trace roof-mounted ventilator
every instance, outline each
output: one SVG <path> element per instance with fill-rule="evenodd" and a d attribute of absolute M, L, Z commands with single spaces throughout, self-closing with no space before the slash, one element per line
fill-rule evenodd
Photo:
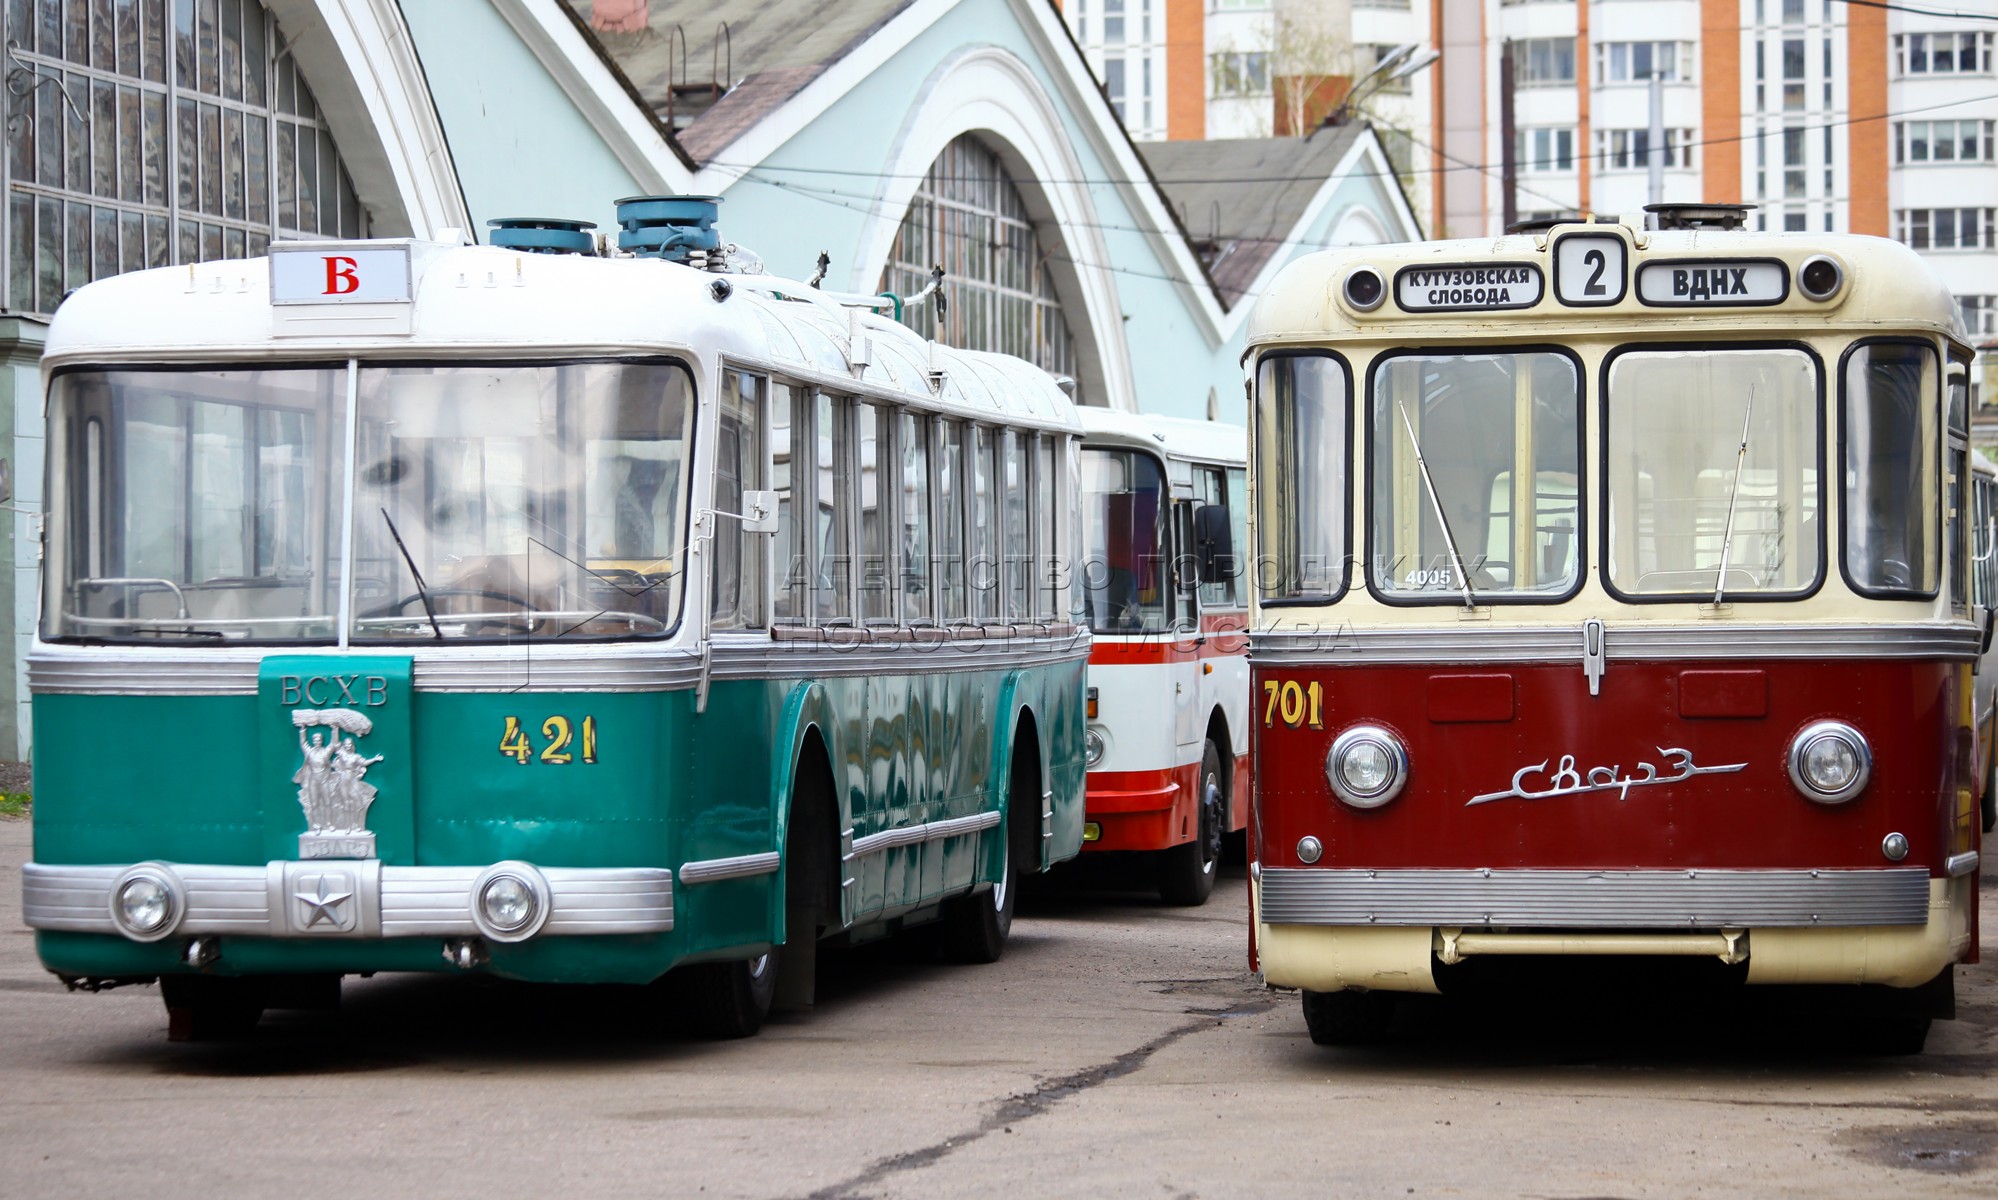
<path fill-rule="evenodd" d="M 1739 231 L 1745 228 L 1747 214 L 1758 206 L 1750 203 L 1677 203 L 1646 204 L 1644 210 L 1648 215 L 1648 228 L 1655 230 L 1700 230 Z"/>
<path fill-rule="evenodd" d="M 726 270 L 726 260 L 717 226 L 719 197 L 691 196 L 680 197 L 644 196 L 621 199 L 616 204 L 619 249 L 636 256 L 662 259 L 701 269 Z"/>
<path fill-rule="evenodd" d="M 552 218 L 516 218 L 491 219 L 487 223 L 491 230 L 489 241 L 494 247 L 538 254 L 563 254 L 594 255 L 597 249 L 593 222 Z"/>

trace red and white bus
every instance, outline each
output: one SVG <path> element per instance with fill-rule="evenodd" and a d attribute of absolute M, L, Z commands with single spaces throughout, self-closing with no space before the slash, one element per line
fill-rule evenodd
<path fill-rule="evenodd" d="M 1161 897 L 1170 904 L 1199 905 L 1211 894 L 1226 835 L 1245 828 L 1250 763 L 1246 575 L 1237 568 L 1234 548 L 1246 539 L 1246 432 L 1238 426 L 1082 408 L 1081 496 L 1084 558 L 1079 589 L 1094 638 L 1088 673 L 1087 794 L 1084 845 L 1088 852 L 1140 852 L 1154 858 Z"/>
<path fill-rule="evenodd" d="M 1971 671 L 1993 619 L 1973 598 L 1965 335 L 1949 292 L 1920 258 L 1898 243 L 1868 237 L 1741 232 L 1738 206 L 1659 206 L 1652 229 L 1628 223 L 1557 223 L 1500 238 L 1330 251 L 1288 267 L 1251 316 L 1259 579 L 1252 653 L 1257 724 L 1252 951 L 1268 984 L 1299 988 L 1315 1042 L 1360 1041 L 1382 1033 L 1396 993 L 1434 992 L 1496 974 L 1551 978 L 1555 957 L 1608 981 L 1612 960 L 1649 956 L 1751 985 L 1854 985 L 1863 1039 L 1881 1051 L 1919 1050 L 1932 1018 L 1953 1015 L 1952 967 L 1975 960 L 1980 835 Z"/>

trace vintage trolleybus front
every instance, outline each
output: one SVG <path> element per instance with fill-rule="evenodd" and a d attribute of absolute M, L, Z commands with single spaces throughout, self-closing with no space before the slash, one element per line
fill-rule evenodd
<path fill-rule="evenodd" d="M 1328 1043 L 1378 1034 L 1393 993 L 1443 990 L 1513 956 L 1521 970 L 1548 956 L 1699 956 L 1749 984 L 1865 984 L 1882 1045 L 1918 1048 L 1931 1016 L 1949 1013 L 1952 964 L 1973 960 L 1979 842 L 1970 672 L 1991 615 L 1971 602 L 1965 345 L 1949 294 L 1915 255 L 1887 240 L 1590 224 L 1500 238 L 1325 253 L 1289 268 L 1252 317 L 1258 590 L 1252 653 L 1257 744 L 1254 952 L 1269 984 L 1302 988 L 1313 1038 Z"/>
<path fill-rule="evenodd" d="M 1202 904 L 1212 892 L 1226 836 L 1245 827 L 1247 808 L 1248 752 L 1247 582 L 1234 553 L 1246 520 L 1246 436 L 1241 428 L 1214 423 L 1083 409 L 1080 590 L 1093 640 L 1089 667 L 1088 798 L 1085 850 L 1145 853 L 1154 859 L 1162 898 L 1173 904 Z"/>
<path fill-rule="evenodd" d="M 49 969 L 88 986 L 160 978 L 177 1035 L 224 1031 L 302 989 L 323 999 L 344 972 L 474 969 L 528 980 L 649 982 L 676 967 L 702 1021 L 718 1033 L 753 1032 L 779 986 L 807 1001 L 817 938 L 867 938 L 936 920 L 960 958 L 996 958 L 1011 919 L 1014 877 L 1077 853 L 1082 832 L 1084 635 L 1063 623 L 1071 601 L 1035 564 L 1071 555 L 1075 410 L 1048 375 L 1022 361 L 931 346 L 898 325 L 782 280 L 720 271 L 711 207 L 670 200 L 621 205 L 630 255 L 604 259 L 581 226 L 547 221 L 495 234 L 528 250 L 406 242 L 281 247 L 264 259 L 137 273 L 84 287 L 58 312 L 49 340 L 49 502 L 42 629 L 29 664 L 38 731 L 34 861 L 25 870 L 25 914 Z M 658 250 L 706 244 L 707 267 L 658 259 Z"/>

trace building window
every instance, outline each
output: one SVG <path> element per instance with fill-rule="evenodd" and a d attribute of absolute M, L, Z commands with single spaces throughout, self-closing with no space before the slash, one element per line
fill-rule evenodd
<path fill-rule="evenodd" d="M 1603 42 L 1596 45 L 1596 75 L 1599 82 L 1607 84 L 1648 83 L 1656 72 L 1665 82 L 1681 82 L 1693 79 L 1692 42 Z M 1762 78 L 1762 46 L 1757 43 L 1757 79 Z"/>
<path fill-rule="evenodd" d="M 1895 126 L 1895 160 L 1897 164 L 1942 163 L 1990 163 L 1994 161 L 1994 120 L 1956 120 L 1897 122 Z"/>
<path fill-rule="evenodd" d="M 1122 44 L 1125 40 L 1125 0 L 1104 0 L 1104 40 L 1107 45 Z"/>
<path fill-rule="evenodd" d="M 1517 165 L 1520 171 L 1540 173 L 1571 171 L 1574 166 L 1574 131 L 1570 128 L 1526 128 L 1518 130 Z"/>
<path fill-rule="evenodd" d="M 1940 251 L 1994 249 L 1994 208 L 1968 208 L 1902 209 L 1895 212 L 1896 238 L 1915 249 Z"/>
<path fill-rule="evenodd" d="M 1782 44 L 1783 90 L 1783 107 L 1785 111 L 1802 111 L 1805 107 L 1805 44 L 1803 39 L 1784 39 Z"/>
<path fill-rule="evenodd" d="M 1377 68 L 1381 62 L 1398 49 L 1398 45 L 1390 43 L 1361 43 L 1354 46 L 1354 73 L 1357 78 L 1362 78 Z M 1370 86 L 1369 94 L 1409 94 L 1411 81 L 1406 77 L 1395 79 L 1391 70 L 1384 75 L 1375 76 L 1376 82 Z"/>
<path fill-rule="evenodd" d="M 275 237 L 365 237 L 369 223 L 324 121 L 274 22 L 256 0 L 212 0 L 175 9 L 165 0 L 70 5 L 66 17 L 55 4 L 43 3 L 44 20 L 29 25 L 27 4 L 8 4 L 8 84 L 5 93 L 5 271 L 0 273 L 0 309 L 48 314 L 67 291 L 97 278 L 151 266 L 261 255 Z"/>
<path fill-rule="evenodd" d="M 1550 86 L 1574 83 L 1576 78 L 1574 38 L 1536 38 L 1517 41 L 1511 45 L 1516 87 Z"/>
<path fill-rule="evenodd" d="M 1222 52 L 1209 55 L 1211 93 L 1215 98 L 1270 95 L 1269 56 L 1266 52 Z"/>
<path fill-rule="evenodd" d="M 1807 228 L 1807 214 L 1800 212 L 1789 212 L 1784 215 L 1784 232 L 1804 232 Z"/>
<path fill-rule="evenodd" d="M 1967 295 L 1957 297 L 1961 314 L 1968 333 L 1972 336 L 1990 336 L 1998 333 L 1998 296 L 1988 295 Z"/>
<path fill-rule="evenodd" d="M 1963 31 L 1950 33 L 1896 34 L 1893 38 L 1895 70 L 1897 75 L 1953 74 L 1962 75 L 1990 75 L 1993 71 L 1993 32 Z"/>
<path fill-rule="evenodd" d="M 1107 96 L 1120 121 L 1125 118 L 1126 72 L 1126 62 L 1120 57 L 1107 58 L 1104 64 L 1104 85 Z"/>
<path fill-rule="evenodd" d="M 1042 245 L 1016 187 L 997 156 L 974 137 L 966 134 L 947 145 L 914 197 L 894 243 L 880 290 L 908 295 L 928 286 L 932 264 L 942 264 L 949 301 L 944 329 L 937 329 L 933 305 L 911 305 L 904 312 L 905 323 L 924 335 L 956 347 L 1005 353 L 1026 359 L 1057 375 L 1077 375 L 1075 342 L 1059 306 L 1048 264 L 1063 248 Z"/>
<path fill-rule="evenodd" d="M 1601 171 L 1645 170 L 1649 167 L 1650 132 L 1647 128 L 1633 129 L 1600 129 L 1595 131 L 1597 169 Z M 1694 138 L 1692 129 L 1665 129 L 1664 166 L 1668 169 L 1691 168 L 1691 152 Z"/>

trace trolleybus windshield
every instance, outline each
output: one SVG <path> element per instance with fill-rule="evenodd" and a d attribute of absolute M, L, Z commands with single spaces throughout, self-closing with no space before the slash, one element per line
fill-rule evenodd
<path fill-rule="evenodd" d="M 1614 593 L 1634 599 L 1793 596 L 1816 589 L 1821 574 L 1820 373 L 1815 355 L 1798 348 L 1701 348 L 1620 351 L 1610 359 L 1604 403 L 1607 581 Z"/>
<path fill-rule="evenodd" d="M 597 362 L 369 366 L 357 372 L 351 505 L 347 499 L 348 367 L 182 371 L 77 371 L 58 376 L 51 403 L 51 434 L 65 450 L 53 456 L 45 636 L 58 639 L 332 643 L 337 637 L 344 585 L 351 641 L 661 637 L 677 622 L 686 520 L 686 455 L 693 411 L 689 378 L 677 363 Z M 341 581 L 351 536 L 351 581 Z"/>
<path fill-rule="evenodd" d="M 1085 554 L 1083 576 L 1089 625 L 1098 632 L 1162 631 L 1167 627 L 1170 553 L 1164 513 L 1167 499 L 1163 472 L 1158 460 L 1146 454 L 1128 451 L 1086 448 L 1081 455 L 1081 500 Z"/>

